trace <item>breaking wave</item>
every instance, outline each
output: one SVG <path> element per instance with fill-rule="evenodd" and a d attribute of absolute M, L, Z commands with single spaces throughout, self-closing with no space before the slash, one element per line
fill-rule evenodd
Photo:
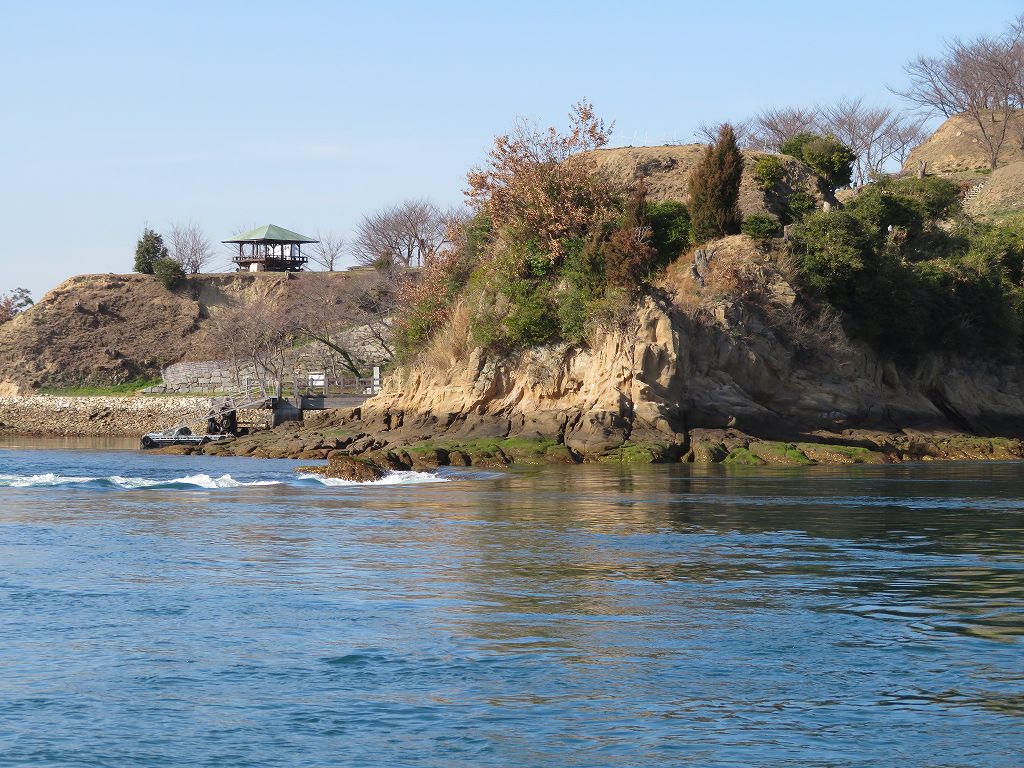
<path fill-rule="evenodd" d="M 394 471 L 375 481 L 360 482 L 322 476 L 315 474 L 301 474 L 297 476 L 299 480 L 309 483 L 318 483 L 322 485 L 336 487 L 358 485 L 398 485 L 427 483 L 448 482 L 447 479 L 428 472 L 406 471 Z"/>
<path fill-rule="evenodd" d="M 378 480 L 364 483 L 304 474 L 284 479 L 240 481 L 227 474 L 216 477 L 206 474 L 196 474 L 165 480 L 136 477 L 123 477 L 117 475 L 106 477 L 69 476 L 52 473 L 29 475 L 16 475 L 0 474 L 0 488 L 64 487 L 115 490 L 208 490 L 247 487 L 284 485 L 315 486 L 396 485 L 435 482 L 442 482 L 446 480 L 430 473 L 414 472 L 394 472 Z"/>

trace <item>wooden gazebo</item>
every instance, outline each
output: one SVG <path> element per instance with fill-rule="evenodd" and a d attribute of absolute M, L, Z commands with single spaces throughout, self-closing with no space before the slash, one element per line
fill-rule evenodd
<path fill-rule="evenodd" d="M 233 259 L 238 271 L 249 271 L 296 272 L 301 270 L 309 259 L 301 254 L 301 245 L 320 242 L 319 241 L 269 223 L 252 231 L 223 241 L 225 243 L 237 243 L 239 252 Z"/>

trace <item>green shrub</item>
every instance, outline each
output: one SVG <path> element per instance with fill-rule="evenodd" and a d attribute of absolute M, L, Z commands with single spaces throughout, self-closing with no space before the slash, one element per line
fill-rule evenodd
<path fill-rule="evenodd" d="M 793 233 L 792 244 L 805 284 L 823 299 L 840 308 L 848 308 L 848 299 L 856 293 L 866 265 L 871 261 L 871 241 L 860 220 L 848 211 L 835 210 L 811 214 Z"/>
<path fill-rule="evenodd" d="M 185 278 L 185 274 L 184 270 L 179 262 L 169 257 L 165 257 L 157 260 L 152 264 L 153 272 L 157 279 L 163 286 L 169 290 L 173 290 L 183 282 Z"/>
<path fill-rule="evenodd" d="M 558 317 L 557 312 L 544 286 L 535 282 L 519 279 L 508 286 L 508 294 L 510 305 L 503 323 L 507 343 L 513 348 L 538 346 L 548 343 L 558 336 Z"/>
<path fill-rule="evenodd" d="M 754 166 L 754 175 L 757 180 L 759 188 L 767 192 L 772 191 L 784 178 L 786 174 L 786 169 L 785 164 L 780 157 L 773 155 L 767 155 L 757 159 Z"/>
<path fill-rule="evenodd" d="M 665 266 L 673 261 L 689 248 L 691 222 L 688 210 L 684 204 L 674 201 L 660 201 L 647 204 L 647 218 L 652 231 L 651 244 L 657 253 L 656 266 Z"/>
<path fill-rule="evenodd" d="M 924 203 L 903 195 L 873 192 L 859 195 L 853 210 L 814 213 L 793 231 L 792 245 L 804 284 L 812 296 L 842 311 L 848 333 L 866 341 L 885 356 L 907 363 L 930 351 L 954 352 L 972 356 L 1001 354 L 1015 348 L 1020 342 L 1024 316 L 1024 292 L 1014 280 L 1013 264 L 1020 265 L 1024 246 L 1024 230 L 1016 242 L 1012 234 L 985 229 L 966 235 L 942 235 L 951 255 L 907 260 L 908 244 L 878 229 L 893 217 L 923 217 Z"/>
<path fill-rule="evenodd" d="M 565 256 L 560 272 L 562 288 L 557 297 L 557 312 L 560 336 L 565 340 L 578 342 L 584 339 L 593 320 L 595 307 L 604 294 L 606 284 L 603 261 L 595 243 L 587 244 L 580 239 L 565 243 Z"/>
<path fill-rule="evenodd" d="M 894 193 L 917 201 L 925 217 L 935 220 L 950 218 L 961 211 L 961 192 L 958 185 L 946 179 L 931 177 L 922 178 L 910 177 L 880 182 Z"/>
<path fill-rule="evenodd" d="M 791 194 L 786 201 L 785 208 L 787 216 L 790 221 L 801 221 L 807 216 L 815 211 L 817 206 L 815 198 L 810 194 L 804 190 L 798 189 Z"/>
<path fill-rule="evenodd" d="M 860 220 L 869 234 L 880 244 L 888 237 L 890 226 L 904 228 L 908 233 L 915 234 L 921 232 L 926 219 L 923 205 L 915 199 L 890 192 L 887 188 L 876 184 L 865 188 L 847 204 L 846 209 Z"/>
<path fill-rule="evenodd" d="M 164 243 L 162 236 L 147 226 L 137 242 L 135 254 L 134 271 L 144 274 L 154 274 L 155 265 L 158 260 L 169 258 L 169 253 Z"/>
<path fill-rule="evenodd" d="M 1020 318 L 1015 308 L 1011 293 L 1005 290 L 997 271 L 977 270 L 965 262 L 949 259 L 937 259 L 912 265 L 911 269 L 918 284 L 918 293 L 928 310 L 924 330 L 928 348 L 976 355 L 981 353 L 996 354 L 1015 347 L 1020 335 Z"/>
<path fill-rule="evenodd" d="M 780 149 L 781 153 L 803 160 L 803 149 L 806 144 L 820 137 L 816 134 L 809 132 L 801 132 L 791 137 L 781 145 Z"/>
<path fill-rule="evenodd" d="M 804 162 L 834 190 L 851 184 L 853 163 L 857 157 L 855 152 L 831 135 L 821 136 L 807 132 L 796 134 L 781 146 L 782 153 L 798 158 Z"/>
<path fill-rule="evenodd" d="M 971 237 L 968 253 L 968 257 L 973 264 L 986 271 L 998 270 L 1008 282 L 1014 285 L 1020 285 L 1024 279 L 1024 220 L 1017 220 L 995 225 L 981 226 Z"/>
<path fill-rule="evenodd" d="M 804 144 L 802 148 L 802 159 L 809 167 L 827 183 L 832 190 L 849 185 L 852 178 L 852 166 L 857 157 L 856 153 L 833 136 L 826 136 L 817 138 Z"/>
<path fill-rule="evenodd" d="M 781 226 L 778 219 L 769 215 L 757 214 L 753 214 L 745 218 L 741 226 L 741 232 L 746 235 L 756 240 L 765 240 L 770 239 L 776 236 L 780 233 Z"/>
<path fill-rule="evenodd" d="M 476 344 L 487 349 L 500 349 L 505 347 L 505 338 L 501 320 L 496 315 L 491 307 L 480 307 L 471 319 L 470 328 L 473 339 Z"/>

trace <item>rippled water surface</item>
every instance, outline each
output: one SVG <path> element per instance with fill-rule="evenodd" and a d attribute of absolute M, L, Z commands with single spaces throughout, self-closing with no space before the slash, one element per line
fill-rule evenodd
<path fill-rule="evenodd" d="M 386 485 L 329 485 L 294 474 L 295 462 L 142 455 L 130 450 L 0 446 L 0 766 L 677 766 L 1024 766 L 1024 467 L 1010 463 L 728 471 L 687 467 L 556 467 L 392 477 Z"/>

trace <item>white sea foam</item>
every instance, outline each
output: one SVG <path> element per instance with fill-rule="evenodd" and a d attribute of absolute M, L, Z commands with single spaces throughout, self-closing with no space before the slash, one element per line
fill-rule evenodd
<path fill-rule="evenodd" d="M 63 476 L 52 473 L 46 473 L 30 476 L 8 475 L 0 475 L 0 487 L 26 488 L 27 487 L 68 485 L 92 482 L 97 478 L 83 477 Z"/>
<path fill-rule="evenodd" d="M 0 474 L 0 487 L 18 488 L 80 486 L 88 484 L 92 487 L 123 490 L 168 489 L 229 489 L 234 488 L 281 485 L 288 481 L 272 480 L 238 481 L 228 474 L 216 477 L 206 474 L 197 474 L 169 479 L 156 479 L 136 477 L 113 476 L 105 477 L 65 476 L 53 473 L 31 475 L 16 475 Z M 312 474 L 300 474 L 295 479 L 315 481 L 325 486 L 392 485 L 446 482 L 446 479 L 427 472 L 399 471 L 390 473 L 379 480 L 362 483 Z"/>
<path fill-rule="evenodd" d="M 256 486 L 278 485 L 282 482 L 271 480 L 246 482 L 235 480 L 229 473 L 216 478 L 206 474 L 195 474 L 169 480 L 153 480 L 141 478 L 127 478 L 116 476 L 110 477 L 109 481 L 121 488 L 128 489 L 150 488 L 159 486 L 180 485 L 188 485 L 206 489 L 217 489 Z"/>
<path fill-rule="evenodd" d="M 169 479 L 154 479 L 135 477 L 112 476 L 108 477 L 87 477 L 65 476 L 53 473 L 46 473 L 32 476 L 0 475 L 0 487 L 24 488 L 35 487 L 52 487 L 78 485 L 89 483 L 103 487 L 112 487 L 125 490 L 133 490 L 155 488 L 166 488 L 176 486 L 191 486 L 204 489 L 218 489 L 254 486 L 279 485 L 282 481 L 268 480 L 245 482 L 236 480 L 228 474 L 215 478 L 205 474 L 199 474 Z"/>
<path fill-rule="evenodd" d="M 447 478 L 440 477 L 432 473 L 411 471 L 394 471 L 377 480 L 364 482 L 360 482 L 336 478 L 326 477 L 316 474 L 299 474 L 299 479 L 316 481 L 326 486 L 398 485 L 449 482 Z"/>

